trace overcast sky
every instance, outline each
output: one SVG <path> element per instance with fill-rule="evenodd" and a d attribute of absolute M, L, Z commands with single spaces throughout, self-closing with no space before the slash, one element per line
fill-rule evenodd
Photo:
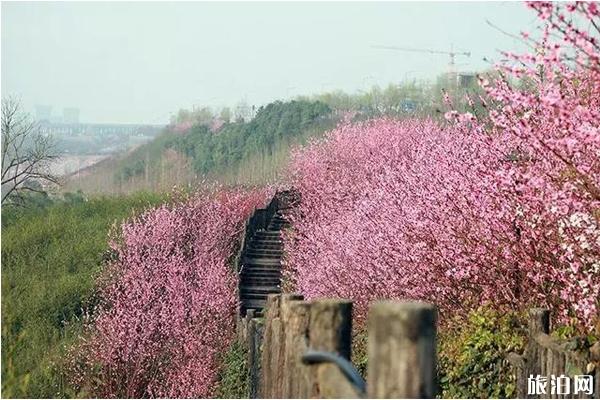
<path fill-rule="evenodd" d="M 53 106 L 54 113 L 61 114 L 63 107 L 79 107 L 82 122 L 164 123 L 172 112 L 191 105 L 232 106 L 241 99 L 257 106 L 278 99 L 336 89 L 355 91 L 376 84 L 383 85 L 408 79 L 433 77 L 447 69 L 448 56 L 373 49 L 373 44 L 449 50 L 451 46 L 473 52 L 470 58 L 458 57 L 459 69 L 480 70 L 487 66 L 483 57 L 498 59 L 498 49 L 514 49 L 519 43 L 486 24 L 486 18 L 510 33 L 535 27 L 535 16 L 521 3 L 458 2 L 436 3 L 351 3 L 343 2 L 321 3 L 249 3 L 134 2 L 130 3 L 97 2 L 51 2 L 35 3 L 2 1 L 1 70 L 2 96 L 17 95 L 31 112 L 36 104 Z"/>

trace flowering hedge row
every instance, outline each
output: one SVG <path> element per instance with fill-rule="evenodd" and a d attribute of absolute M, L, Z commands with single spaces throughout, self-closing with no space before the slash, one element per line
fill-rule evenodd
<path fill-rule="evenodd" d="M 73 352 L 71 376 L 75 387 L 90 396 L 131 398 L 152 397 L 208 397 L 213 394 L 220 358 L 230 344 L 234 331 L 234 317 L 237 309 L 236 276 L 229 262 L 236 240 L 243 229 L 243 220 L 258 206 L 264 205 L 267 193 L 263 191 L 249 192 L 223 189 L 201 194 L 172 206 L 161 206 L 123 224 L 111 245 L 114 258 L 103 275 L 99 296 L 100 302 L 93 314 L 86 333 Z"/>
<path fill-rule="evenodd" d="M 543 25 L 541 38 L 531 42 L 537 52 L 527 55 L 505 54 L 513 63 L 498 65 L 500 79 L 480 81 L 487 95 L 471 102 L 474 110 L 487 109 L 485 115 L 446 113 L 449 124 L 442 125 L 429 121 L 380 119 L 364 123 L 341 125 L 324 139 L 295 154 L 291 166 L 293 184 L 300 192 L 302 203 L 293 216 L 293 229 L 286 238 L 286 274 L 307 297 L 338 296 L 355 299 L 359 318 L 364 318 L 368 302 L 377 298 L 416 298 L 434 302 L 451 313 L 466 311 L 483 302 L 516 310 L 535 305 L 556 309 L 562 322 L 573 322 L 582 327 L 591 327 L 598 318 L 600 291 L 600 50 L 597 39 L 576 26 L 573 21 L 600 23 L 595 3 L 570 4 L 531 3 Z"/>

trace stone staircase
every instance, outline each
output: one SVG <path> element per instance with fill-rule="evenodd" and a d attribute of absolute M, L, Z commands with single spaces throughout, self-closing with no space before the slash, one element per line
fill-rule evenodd
<path fill-rule="evenodd" d="M 254 233 L 242 254 L 242 265 L 240 273 L 240 285 L 241 315 L 245 316 L 248 309 L 255 309 L 255 316 L 261 316 L 267 300 L 267 295 L 281 293 L 281 260 L 283 252 L 283 246 L 281 238 L 281 230 L 289 225 L 282 215 L 283 210 L 279 209 L 273 215 L 268 222 L 267 228 L 258 230 Z"/>

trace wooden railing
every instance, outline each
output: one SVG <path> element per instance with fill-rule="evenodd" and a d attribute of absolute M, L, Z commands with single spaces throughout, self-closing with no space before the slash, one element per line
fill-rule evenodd
<path fill-rule="evenodd" d="M 370 308 L 368 324 L 368 380 L 366 384 L 351 363 L 351 341 L 352 301 L 328 299 L 307 302 L 300 294 L 269 295 L 264 318 L 255 318 L 255 312 L 251 308 L 238 322 L 238 337 L 247 344 L 251 398 L 433 398 L 437 395 L 436 346 L 437 312 L 433 305 L 417 302 L 377 302 Z M 517 398 L 597 398 L 600 393 L 600 341 L 590 348 L 579 348 L 575 340 L 562 341 L 550 336 L 549 310 L 531 309 L 530 314 L 528 343 L 524 355 L 511 353 L 506 356 L 516 375 Z M 282 205 L 286 208 L 290 202 L 298 201 L 297 196 L 289 192 L 278 192 L 264 209 L 257 209 L 247 222 L 239 255 L 243 254 L 253 235 L 260 229 L 266 229 L 269 221 Z M 574 378 L 583 375 L 593 376 L 592 394 L 576 390 Z M 548 379 L 545 394 L 531 395 L 532 380 L 539 376 Z M 550 378 L 567 377 L 571 379 L 569 388 L 558 392 L 552 388 Z M 241 255 L 238 261 L 238 272 L 241 265 Z"/>
<path fill-rule="evenodd" d="M 523 355 L 512 353 L 506 358 L 513 367 L 516 378 L 518 398 L 550 398 L 554 399 L 569 398 L 597 398 L 600 394 L 600 341 L 591 347 L 582 346 L 577 339 L 561 340 L 550 335 L 550 310 L 536 308 L 529 311 L 528 332 L 528 343 Z M 592 388 L 586 392 L 582 386 L 577 387 L 576 380 L 583 376 L 592 377 Z M 562 378 L 558 386 L 556 380 L 557 376 Z M 536 380 L 542 383 L 536 386 Z"/>
<path fill-rule="evenodd" d="M 249 347 L 248 362 L 250 373 L 250 398 L 433 398 L 437 395 L 436 348 L 437 311 L 433 305 L 417 302 L 377 302 L 370 308 L 368 323 L 368 378 L 366 384 L 351 364 L 351 337 L 352 301 L 328 299 L 307 302 L 298 294 L 269 295 L 265 318 L 254 318 L 253 309 L 249 311 L 243 322 L 245 328 L 243 337 Z M 513 353 L 506 355 L 517 379 L 517 398 L 597 398 L 600 391 L 600 342 L 588 348 L 577 347 L 577 339 L 559 340 L 549 335 L 549 314 L 548 310 L 534 309 L 530 313 L 528 345 L 523 356 Z M 546 377 L 545 392 L 537 395 L 530 394 L 536 376 Z M 591 376 L 593 385 L 586 393 L 581 385 L 576 391 L 575 380 L 579 376 Z M 554 390 L 551 379 L 569 377 L 570 387 Z"/>
<path fill-rule="evenodd" d="M 240 272 L 242 265 L 242 255 L 246 250 L 252 238 L 257 231 L 267 229 L 270 220 L 278 210 L 281 193 L 277 191 L 265 208 L 261 208 L 255 209 L 251 216 L 247 220 L 245 223 L 244 231 L 235 261 L 235 266 L 238 273 Z"/>
<path fill-rule="evenodd" d="M 251 216 L 246 220 L 243 234 L 241 240 L 234 262 L 235 267 L 238 273 L 239 273 L 242 266 L 242 255 L 246 250 L 252 238 L 257 231 L 267 229 L 269 222 L 281 207 L 288 207 L 298 200 L 295 198 L 298 196 L 295 192 L 288 190 L 277 191 L 276 192 L 270 202 L 263 208 L 255 209 Z"/>
<path fill-rule="evenodd" d="M 265 319 L 254 318 L 251 309 L 244 320 L 244 336 L 249 349 L 248 361 L 250 372 L 250 396 L 262 398 L 360 398 L 366 396 L 372 398 L 433 398 L 437 392 L 435 351 L 437 310 L 432 305 L 418 302 L 378 302 L 371 307 L 368 324 L 369 339 L 368 354 L 369 358 L 368 377 L 366 384 L 350 363 L 351 355 L 351 341 L 352 301 L 328 299 L 308 302 L 296 294 L 269 295 Z"/>

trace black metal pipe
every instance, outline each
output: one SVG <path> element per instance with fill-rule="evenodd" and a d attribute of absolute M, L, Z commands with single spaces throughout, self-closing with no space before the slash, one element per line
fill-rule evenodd
<path fill-rule="evenodd" d="M 330 362 L 336 365 L 344 375 L 360 394 L 366 394 L 366 384 L 363 378 L 350 361 L 336 354 L 329 352 L 311 350 L 309 349 L 302 357 L 302 362 L 306 364 L 318 364 Z"/>

